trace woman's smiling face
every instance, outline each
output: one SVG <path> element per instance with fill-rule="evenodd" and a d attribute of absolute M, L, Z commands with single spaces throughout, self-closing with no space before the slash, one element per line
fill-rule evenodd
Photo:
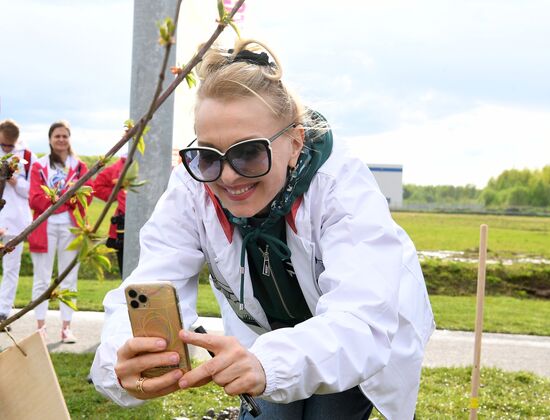
<path fill-rule="evenodd" d="M 199 146 L 213 147 L 223 153 L 232 145 L 246 139 L 261 138 L 269 138 L 292 122 L 275 118 L 272 112 L 262 101 L 255 97 L 249 97 L 232 100 L 225 100 L 206 98 L 200 100 L 195 111 L 195 128 Z M 267 208 L 286 182 L 287 168 L 295 166 L 303 144 L 301 129 L 294 128 L 287 131 L 271 144 L 272 152 L 271 170 L 264 176 L 256 178 L 248 178 L 240 175 L 224 162 L 221 176 L 215 181 L 207 183 L 224 207 L 237 217 L 252 217 Z"/>
<path fill-rule="evenodd" d="M 54 152 L 59 154 L 64 153 L 68 153 L 70 146 L 70 134 L 66 127 L 56 127 L 53 131 L 49 140 L 51 146 Z"/>

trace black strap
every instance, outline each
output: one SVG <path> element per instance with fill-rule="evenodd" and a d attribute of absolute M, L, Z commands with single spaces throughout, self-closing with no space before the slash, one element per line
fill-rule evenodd
<path fill-rule="evenodd" d="M 269 66 L 273 64 L 269 62 L 269 57 L 266 52 L 257 53 L 247 50 L 242 50 L 233 58 L 232 62 L 246 62 L 250 64 L 253 64 L 261 66 Z M 228 50 L 229 54 L 233 53 L 233 49 Z"/>
<path fill-rule="evenodd" d="M 26 149 L 24 149 L 23 157 L 26 161 L 26 163 L 24 165 L 25 175 L 25 179 L 28 180 L 30 167 L 31 163 L 32 154 L 31 154 L 30 150 Z"/>

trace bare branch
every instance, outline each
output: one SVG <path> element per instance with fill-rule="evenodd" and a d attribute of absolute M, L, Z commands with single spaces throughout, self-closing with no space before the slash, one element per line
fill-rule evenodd
<path fill-rule="evenodd" d="M 0 257 L 6 253 L 6 248 L 14 247 L 28 236 L 31 232 L 64 203 L 89 179 L 103 168 L 106 162 L 132 138 L 135 138 L 128 155 L 127 161 L 104 209 L 100 215 L 101 219 L 94 226 L 93 232 L 95 232 L 106 215 L 110 206 L 117 195 L 136 149 L 139 139 L 156 110 L 161 106 L 175 89 L 201 60 L 204 55 L 227 26 L 227 23 L 220 22 L 209 39 L 175 79 L 161 94 L 171 43 L 167 43 L 165 53 L 156 91 L 148 111 L 134 126 L 127 131 L 124 135 L 107 153 L 103 159 L 98 160 L 90 170 L 62 195 L 56 203 L 50 207 L 20 234 L 7 243 L 5 248 L 0 249 Z M 55 279 L 44 293 L 12 316 L 0 323 L 0 331 L 50 297 L 52 292 L 76 265 L 78 261 L 77 256 L 63 272 Z M 230 21 L 245 0 L 239 0 L 229 14 Z M 176 29 L 181 1 L 179 0 L 177 5 L 175 23 Z"/>

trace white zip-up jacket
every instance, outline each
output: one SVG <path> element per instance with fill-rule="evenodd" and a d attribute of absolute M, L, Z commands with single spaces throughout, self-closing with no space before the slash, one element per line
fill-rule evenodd
<path fill-rule="evenodd" d="M 0 212 L 0 228 L 6 229 L 6 237 L 14 237 L 21 233 L 32 221 L 32 216 L 28 200 L 29 196 L 30 174 L 30 168 L 37 159 L 35 154 L 31 152 L 31 160 L 29 168 L 29 174 L 26 174 L 24 162 L 20 161 L 18 171 L 13 175 L 17 180 L 15 187 L 6 182 L 3 197 L 7 203 Z M 11 154 L 22 159 L 24 158 L 24 148 L 20 145 L 16 143 L 16 148 Z M 0 158 L 7 154 L 0 149 Z"/>
<path fill-rule="evenodd" d="M 157 204 L 152 216 L 140 232 L 141 253 L 138 266 L 119 288 L 108 293 L 104 301 L 106 314 L 101 343 L 97 350 L 91 373 L 96 388 L 121 405 L 130 406 L 142 403 L 128 394 L 118 383 L 114 370 L 117 349 L 132 335 L 123 290 L 129 283 L 170 280 L 177 289 L 183 322 L 188 328 L 195 323 L 198 275 L 205 261 L 209 266 L 214 292 L 221 308 L 225 334 L 234 336 L 259 359 L 265 371 L 267 382 L 263 398 L 274 402 L 287 403 L 317 394 L 336 393 L 360 384 L 363 391 L 387 419 L 413 419 L 425 346 L 434 328 L 433 316 L 421 270 L 414 246 L 406 234 L 391 218 L 387 203 L 367 166 L 357 159 L 345 157 L 337 147 L 317 172 L 291 220 L 287 219 L 287 244 L 292 253 L 291 260 L 308 306 L 314 316 L 294 327 L 271 331 L 265 314 L 254 296 L 250 277 L 246 269 L 244 293 L 245 311 L 237 317 L 240 285 L 239 262 L 242 240 L 238 229 L 231 229 L 216 208 L 204 186 L 191 178 L 181 164 L 173 171 L 168 188 Z"/>

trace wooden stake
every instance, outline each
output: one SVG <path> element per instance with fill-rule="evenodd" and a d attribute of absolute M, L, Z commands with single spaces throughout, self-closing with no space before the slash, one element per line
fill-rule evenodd
<path fill-rule="evenodd" d="M 477 410 L 479 406 L 479 402 L 478 395 L 480 379 L 480 366 L 481 344 L 483 325 L 483 312 L 485 288 L 486 271 L 488 226 L 483 223 L 480 227 L 479 261 L 478 270 L 477 288 L 476 299 L 476 314 L 475 331 L 474 354 L 472 377 L 472 383 L 470 403 L 470 420 L 477 420 Z"/>

